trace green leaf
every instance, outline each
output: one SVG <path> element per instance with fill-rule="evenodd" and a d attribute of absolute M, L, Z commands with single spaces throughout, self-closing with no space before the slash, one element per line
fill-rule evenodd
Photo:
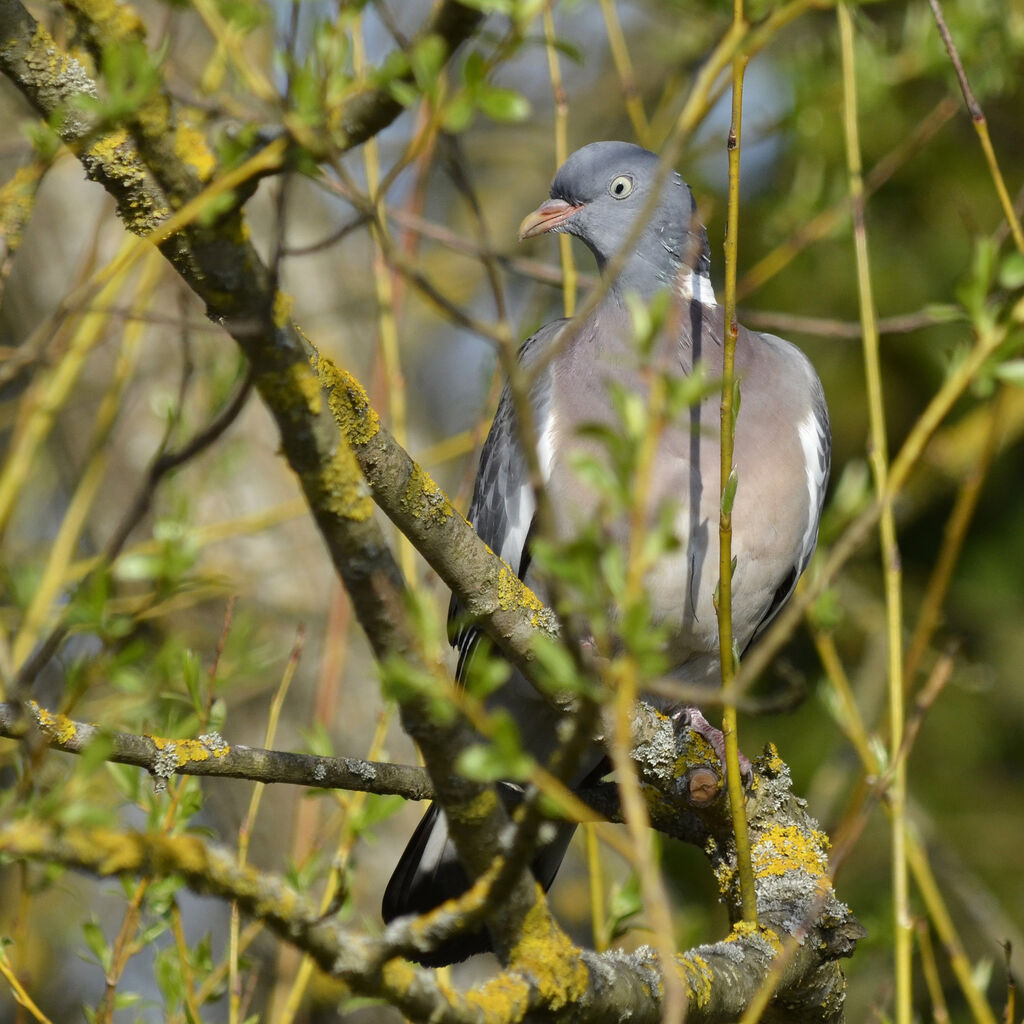
<path fill-rule="evenodd" d="M 1004 382 L 1019 387 L 1024 387 L 1024 359 L 1017 359 L 1004 362 L 995 367 L 993 372 L 995 377 Z"/>
<path fill-rule="evenodd" d="M 653 322 L 652 315 L 647 303 L 635 292 L 631 291 L 626 294 L 625 299 L 630 318 L 633 337 L 638 346 L 643 346 L 653 333 Z"/>
<path fill-rule="evenodd" d="M 643 910 L 641 890 L 638 876 L 634 871 L 623 885 L 614 885 L 608 906 L 608 917 L 606 927 L 606 934 L 609 941 L 616 939 L 628 930 L 632 922 Z"/>
<path fill-rule="evenodd" d="M 477 102 L 481 110 L 494 120 L 504 122 L 512 122 L 525 120 L 529 116 L 531 109 L 529 102 L 524 96 L 513 90 L 489 85 L 480 87 L 477 96 Z"/>
<path fill-rule="evenodd" d="M 489 744 L 477 744 L 464 751 L 457 760 L 457 770 L 467 778 L 485 782 L 504 780 L 526 780 L 534 766 L 534 759 L 524 751 L 517 723 L 507 711 L 497 710 L 491 714 L 491 735 Z"/>
<path fill-rule="evenodd" d="M 182 1003 L 185 991 L 182 967 L 175 948 L 169 947 L 158 952 L 154 960 L 154 975 L 164 999 L 170 1006 L 177 1007 Z"/>
<path fill-rule="evenodd" d="M 516 5 L 516 0 L 463 0 L 463 6 L 478 10 L 485 14 L 494 14 L 511 15 L 515 13 Z"/>
<path fill-rule="evenodd" d="M 998 274 L 998 280 L 1001 287 L 1010 290 L 1016 290 L 1024 285 L 1024 254 L 1013 250 L 1001 263 Z"/>
<path fill-rule="evenodd" d="M 474 51 L 468 55 L 463 65 L 462 72 L 464 83 L 474 92 L 485 82 L 487 67 L 484 57 L 478 52 Z"/>
<path fill-rule="evenodd" d="M 505 659 L 492 656 L 492 649 L 489 639 L 484 635 L 477 642 L 466 666 L 465 685 L 468 692 L 482 700 L 489 696 L 508 680 L 511 674 L 511 667 Z"/>
<path fill-rule="evenodd" d="M 410 108 L 418 102 L 421 94 L 420 90 L 413 84 L 401 79 L 396 79 L 387 84 L 388 90 L 394 99 L 405 108 Z"/>
<path fill-rule="evenodd" d="M 738 475 L 735 467 L 733 467 L 727 479 L 726 484 L 721 497 L 721 511 L 724 516 L 731 515 L 733 508 L 738 485 Z"/>
<path fill-rule="evenodd" d="M 838 591 L 834 588 L 829 588 L 822 592 L 812 605 L 809 612 L 811 620 L 817 628 L 827 630 L 835 629 L 842 620 L 842 606 L 839 600 Z"/>
<path fill-rule="evenodd" d="M 453 134 L 461 133 L 471 124 L 475 110 L 475 105 L 472 95 L 466 90 L 458 90 L 445 104 L 441 115 L 442 123 L 446 131 Z"/>
<path fill-rule="evenodd" d="M 972 264 L 966 279 L 957 289 L 957 296 L 973 320 L 978 322 L 985 312 L 985 306 L 995 273 L 996 259 L 996 247 L 992 239 L 980 238 L 975 241 Z"/>
<path fill-rule="evenodd" d="M 400 703 L 416 699 L 426 699 L 429 703 L 430 713 L 436 722 L 445 723 L 450 722 L 455 712 L 451 698 L 443 681 L 438 675 L 427 670 L 418 668 L 399 657 L 391 657 L 381 664 L 382 689 L 386 697 L 396 700 Z"/>
<path fill-rule="evenodd" d="M 443 40 L 437 34 L 430 34 L 418 42 L 413 48 L 410 54 L 410 62 L 415 78 L 421 89 L 426 90 L 436 84 L 438 74 L 444 63 L 446 55 L 446 48 Z"/>
<path fill-rule="evenodd" d="M 465 778 L 480 782 L 495 782 L 500 780 L 515 781 L 523 781 L 528 777 L 533 766 L 533 760 L 527 754 L 511 755 L 489 745 L 478 744 L 465 749 L 456 761 L 456 770 Z"/>
<path fill-rule="evenodd" d="M 963 310 L 957 306 L 951 304 L 937 303 L 928 304 L 923 307 L 923 312 L 936 323 L 947 323 L 963 320 Z"/>
<path fill-rule="evenodd" d="M 94 919 L 83 924 L 82 928 L 86 944 L 104 970 L 109 971 L 112 964 L 112 952 L 100 926 Z"/>
<path fill-rule="evenodd" d="M 358 818 L 352 821 L 351 826 L 355 835 L 362 835 L 373 826 L 391 817 L 401 809 L 407 801 L 400 795 L 388 795 L 368 794 Z"/>

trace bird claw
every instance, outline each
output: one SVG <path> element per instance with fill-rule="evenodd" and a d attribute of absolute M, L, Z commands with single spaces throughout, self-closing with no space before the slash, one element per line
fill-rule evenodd
<path fill-rule="evenodd" d="M 723 779 L 727 773 L 727 763 L 725 747 L 725 738 L 723 732 L 709 723 L 698 708 L 691 706 L 679 708 L 671 717 L 677 729 L 691 729 L 705 739 L 713 748 L 721 764 Z M 739 752 L 740 775 L 744 788 L 749 788 L 753 781 L 754 774 L 751 762 L 743 753 Z"/>

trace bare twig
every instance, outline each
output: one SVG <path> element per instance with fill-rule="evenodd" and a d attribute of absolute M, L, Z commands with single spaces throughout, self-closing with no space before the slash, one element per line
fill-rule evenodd
<path fill-rule="evenodd" d="M 901 567 L 889 482 L 890 470 L 883 399 L 876 311 L 874 303 L 866 233 L 864 193 L 857 113 L 855 54 L 852 19 L 844 1 L 837 8 L 843 78 L 843 114 L 850 196 L 852 203 L 859 303 L 862 328 L 870 426 L 869 460 L 880 506 L 880 534 L 887 628 L 890 751 L 893 774 L 888 794 L 891 817 L 892 871 L 894 927 L 895 1018 L 898 1024 L 910 1024 L 912 1014 L 912 926 L 910 911 L 906 843 L 906 763 L 900 755 L 904 738 L 904 706 Z"/>
<path fill-rule="evenodd" d="M 985 115 L 972 90 L 957 48 L 944 18 L 940 0 L 928 0 L 941 37 L 954 68 L 965 102 L 984 154 L 991 177 L 1017 249 L 1024 254 L 1024 232 L 1008 191 L 993 148 Z"/>

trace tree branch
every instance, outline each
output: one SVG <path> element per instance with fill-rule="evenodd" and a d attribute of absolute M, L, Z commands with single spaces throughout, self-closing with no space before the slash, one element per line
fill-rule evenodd
<path fill-rule="evenodd" d="M 332 413 L 340 405 L 339 376 L 288 319 L 288 299 L 277 291 L 275 278 L 251 244 L 240 208 L 230 209 L 211 224 L 199 221 L 208 192 L 223 191 L 225 178 L 188 201 L 168 219 L 168 205 L 127 133 L 119 130 L 92 140 L 94 126 L 69 102 L 80 95 L 96 96 L 97 89 L 81 65 L 66 55 L 16 0 L 0 0 L 0 67 L 45 117 L 60 120 L 59 134 L 81 158 L 90 177 L 101 182 L 114 197 L 124 221 L 135 233 L 160 239 L 160 247 L 189 286 L 206 302 L 208 314 L 222 324 L 250 360 L 255 385 L 278 427 L 283 451 L 297 477 L 373 652 L 387 673 L 401 664 L 421 684 L 428 680 L 443 690 L 448 681 L 424 657 L 406 611 L 408 594 L 381 528 L 372 515 L 372 501 L 360 468 Z M 481 875 L 500 852 L 497 840 L 509 820 L 493 789 L 455 775 L 456 756 L 477 738 L 458 713 L 440 721 L 423 689 L 406 688 L 398 694 L 403 726 L 420 747 L 459 854 L 471 876 Z M 533 877 L 520 876 L 500 914 L 489 921 L 506 955 L 532 963 L 537 951 L 529 947 L 515 948 L 511 935 L 522 932 L 526 915 L 532 915 L 532 934 L 546 936 L 545 963 L 572 960 L 575 950 L 551 919 Z M 462 517 L 439 517 L 458 524 L 466 546 L 489 556 L 493 566 L 493 607 L 517 614 L 531 633 L 543 607 L 504 564 L 491 555 Z M 421 471 L 410 478 L 405 504 L 414 514 L 420 500 L 433 509 L 440 491 Z M 363 113 L 352 123 L 373 126 L 373 116 L 386 120 L 390 107 L 356 105 Z M 166 167 L 160 176 L 183 180 Z"/>
<path fill-rule="evenodd" d="M 38 729 L 49 748 L 80 756 L 93 742 L 104 746 L 105 760 L 142 768 L 161 780 L 175 774 L 242 779 L 265 784 L 278 783 L 388 795 L 396 794 L 410 800 L 431 800 L 435 794 L 427 773 L 418 767 L 350 758 L 320 756 L 230 744 L 215 732 L 195 739 L 172 738 L 112 731 L 50 711 L 31 701 L 31 717 L 21 715 L 21 706 L 12 702 L 0 703 L 0 737 L 23 740 L 30 729 Z"/>
<path fill-rule="evenodd" d="M 561 959 L 523 971 L 511 970 L 465 993 L 438 982 L 432 973 L 392 959 L 410 951 L 427 949 L 455 923 L 447 907 L 422 918 L 399 918 L 377 938 L 343 928 L 334 918 L 320 918 L 311 903 L 276 876 L 239 866 L 232 854 L 192 836 L 165 836 L 97 829 L 63 829 L 29 818 L 0 827 L 0 851 L 11 857 L 64 863 L 99 875 L 182 876 L 190 888 L 235 901 L 286 940 L 311 955 L 326 972 L 346 982 L 357 993 L 384 998 L 411 1017 L 455 1024 L 519 1020 L 526 1011 L 566 1012 L 569 1020 L 659 1022 L 663 989 L 657 954 L 647 946 L 631 954 L 577 952 L 570 971 Z M 832 891 L 827 870 L 827 841 L 792 792 L 787 768 L 772 748 L 756 762 L 750 820 L 760 928 L 738 924 L 724 941 L 697 947 L 673 960 L 688 997 L 687 1021 L 697 1024 L 735 1020 L 769 979 L 776 989 L 763 1021 L 834 1022 L 842 1020 L 843 976 L 835 960 L 850 955 L 863 930 Z M 706 844 L 723 897 L 734 911 L 738 906 L 738 884 L 726 810 L 717 807 L 706 813 L 711 833 Z M 548 948 L 542 933 L 523 940 L 536 946 L 535 955 Z M 671 750 L 661 749 L 662 770 L 671 773 Z M 481 898 L 479 889 L 463 898 L 467 908 Z"/>

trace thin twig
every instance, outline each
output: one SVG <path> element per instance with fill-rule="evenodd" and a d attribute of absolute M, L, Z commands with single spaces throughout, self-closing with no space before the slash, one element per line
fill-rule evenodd
<path fill-rule="evenodd" d="M 972 90 L 957 48 L 945 20 L 939 0 L 928 0 L 939 31 L 954 68 L 965 102 L 984 154 L 991 177 L 1017 249 L 1024 254 L 1024 232 L 1011 200 L 992 145 L 986 117 Z"/>
<path fill-rule="evenodd" d="M 892 503 L 889 497 L 889 466 L 877 327 L 877 317 L 872 290 L 865 221 L 864 193 L 857 115 L 855 52 L 852 19 L 845 2 L 837 5 L 842 71 L 847 164 L 853 216 L 859 302 L 862 327 L 870 429 L 869 457 L 877 496 L 881 504 L 880 525 L 887 628 L 890 750 L 892 766 L 892 783 L 888 793 L 891 821 L 895 985 L 896 989 L 895 1021 L 899 1024 L 911 1024 L 913 931 L 910 911 L 906 845 L 906 761 L 900 756 L 904 740 L 904 689 L 903 678 L 901 569 Z"/>
<path fill-rule="evenodd" d="M 740 165 L 743 82 L 748 57 L 738 52 L 732 61 L 732 100 L 731 121 L 727 143 L 729 175 L 725 261 L 725 326 L 720 415 L 720 475 L 719 568 L 716 607 L 717 611 L 726 762 L 726 782 L 735 837 L 744 922 L 756 925 L 758 915 L 742 774 L 740 770 L 736 682 L 737 671 L 732 614 L 732 508 L 737 485 L 736 468 L 733 461 L 738 401 L 738 383 L 735 377 L 735 354 L 738 332 L 736 305 L 736 282 L 738 255 Z M 738 34 L 747 29 L 743 0 L 733 0 L 733 29 Z"/>
<path fill-rule="evenodd" d="M 918 615 L 918 619 L 907 650 L 904 671 L 905 686 L 908 691 L 912 687 L 922 660 L 937 626 L 945 597 L 947 593 L 989 470 L 995 455 L 1008 391 L 1005 386 L 999 390 L 989 409 L 989 425 L 981 453 L 960 484 L 952 510 L 944 528 L 943 541 L 927 584 Z"/>
<path fill-rule="evenodd" d="M 555 32 L 553 12 L 554 0 L 548 0 L 543 9 L 543 22 L 545 42 L 554 106 L 554 133 L 556 165 L 561 166 L 568 159 L 568 120 L 569 110 L 568 97 L 564 87 L 555 39 Z M 563 233 L 558 236 L 559 252 L 563 278 L 563 310 L 566 317 L 571 318 L 575 311 L 577 295 L 578 278 L 570 236 Z"/>
<path fill-rule="evenodd" d="M 166 475 L 199 455 L 219 439 L 241 412 L 252 391 L 253 382 L 251 368 L 246 373 L 235 393 L 207 426 L 180 448 L 170 452 L 160 450 L 154 459 L 132 503 L 109 538 L 100 559 L 77 586 L 76 592 L 80 591 L 96 573 L 116 560 L 129 536 L 151 507 L 158 485 Z M 17 702 L 26 700 L 33 681 L 59 649 L 70 630 L 64 614 L 54 625 L 50 632 L 18 670 L 11 694 Z"/>

